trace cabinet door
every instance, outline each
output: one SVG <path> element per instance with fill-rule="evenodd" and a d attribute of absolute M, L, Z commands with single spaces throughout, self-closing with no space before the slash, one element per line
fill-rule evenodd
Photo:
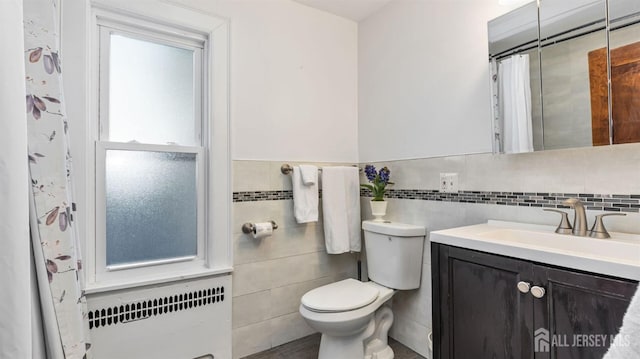
<path fill-rule="evenodd" d="M 537 265 L 534 268 L 534 284 L 544 287 L 546 292 L 543 298 L 534 299 L 535 327 L 534 349 L 536 359 L 601 359 L 610 345 L 613 337 L 619 330 L 624 314 L 637 287 L 635 282 Z"/>
<path fill-rule="evenodd" d="M 434 358 L 453 359 L 489 358 L 493 359 L 510 358 L 526 359 L 534 357 L 531 338 L 533 326 L 533 296 L 518 291 L 517 284 L 521 281 L 530 282 L 532 278 L 532 264 L 519 260 L 447 246 L 433 244 L 434 274 L 433 278 L 434 288 Z"/>

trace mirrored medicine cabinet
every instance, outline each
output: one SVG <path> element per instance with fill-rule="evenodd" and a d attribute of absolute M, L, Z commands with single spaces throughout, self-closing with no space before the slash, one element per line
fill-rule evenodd
<path fill-rule="evenodd" d="M 489 48 L 489 61 L 491 70 L 493 143 L 494 153 L 510 153 L 640 142 L 640 0 L 537 0 L 488 22 Z"/>

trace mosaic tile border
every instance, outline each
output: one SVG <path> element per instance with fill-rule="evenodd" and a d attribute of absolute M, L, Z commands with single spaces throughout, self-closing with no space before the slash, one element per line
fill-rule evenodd
<path fill-rule="evenodd" d="M 487 191 L 461 191 L 457 193 L 444 193 L 437 190 L 397 190 L 391 189 L 387 191 L 387 198 L 430 200 L 452 202 L 489 204 L 546 208 L 570 208 L 562 204 L 563 201 L 572 197 L 580 199 L 588 210 L 597 210 L 619 212 L 640 212 L 640 195 L 628 194 L 612 194 L 562 193 L 538 192 L 509 192 Z M 366 191 L 361 191 L 361 196 L 371 196 Z"/>
<path fill-rule="evenodd" d="M 249 202 L 260 201 L 283 200 L 288 200 L 293 199 L 293 195 L 292 190 L 283 190 L 281 191 L 253 191 L 233 192 L 233 202 Z"/>
<path fill-rule="evenodd" d="M 640 212 L 640 195 L 634 194 L 597 194 L 575 193 L 527 192 L 472 191 L 461 191 L 457 193 L 446 193 L 435 190 L 388 189 L 386 198 L 421 200 L 467 203 L 504 205 L 511 206 L 550 208 L 568 208 L 568 206 L 562 205 L 562 201 L 572 197 L 579 198 L 585 205 L 588 210 L 596 210 L 618 212 L 629 212 L 636 213 Z M 250 191 L 233 193 L 233 202 L 246 202 L 280 200 L 289 200 L 294 198 L 291 189 L 281 191 Z M 362 188 L 360 193 L 361 197 L 371 197 L 370 191 Z"/>

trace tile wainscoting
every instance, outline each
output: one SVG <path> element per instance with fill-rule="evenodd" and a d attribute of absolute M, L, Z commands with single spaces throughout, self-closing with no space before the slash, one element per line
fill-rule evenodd
<path fill-rule="evenodd" d="M 316 287 L 349 277 L 353 278 L 357 276 L 356 256 L 351 254 L 329 255 L 325 252 L 322 215 L 317 223 L 297 224 L 294 218 L 290 176 L 281 174 L 280 167 L 283 162 L 259 161 L 233 161 L 234 187 L 233 210 L 234 271 L 233 276 L 233 358 L 239 358 L 269 349 L 308 335 L 314 332 L 304 321 L 298 311 L 301 295 Z M 279 226 L 270 237 L 256 240 L 240 231 L 244 222 L 263 222 L 273 219 Z"/>
<path fill-rule="evenodd" d="M 391 171 L 391 178 L 395 183 L 389 192 L 387 220 L 423 225 L 430 231 L 481 223 L 491 219 L 540 224 L 555 225 L 559 222 L 559 215 L 541 210 L 545 207 L 563 208 L 561 201 L 567 197 L 581 197 L 588 205 L 587 215 L 589 224 L 593 223 L 595 215 L 610 211 L 624 211 L 628 216 L 606 218 L 607 228 L 611 231 L 640 233 L 640 217 L 638 201 L 640 197 L 640 143 L 602 147 L 549 151 L 512 155 L 477 154 L 420 159 L 378 162 L 371 163 L 378 167 L 387 166 Z M 395 322 L 389 335 L 422 355 L 428 358 L 427 334 L 431 329 L 431 306 L 430 259 L 429 246 L 427 242 L 423 259 L 422 287 L 417 291 L 398 292 L 393 299 Z M 459 174 L 459 194 L 442 193 L 432 190 L 439 187 L 439 176 L 441 172 L 455 172 Z M 362 218 L 370 218 L 369 198 L 362 197 Z"/>
<path fill-rule="evenodd" d="M 513 155 L 480 154 L 379 162 L 373 162 L 377 167 L 388 166 L 395 185 L 389 190 L 387 219 L 424 226 L 430 231 L 485 222 L 490 219 L 553 225 L 559 221 L 557 214 L 544 212 L 542 208 L 567 208 L 560 203 L 567 197 L 581 197 L 588 205 L 588 220 L 591 224 L 595 215 L 608 211 L 624 211 L 628 216 L 607 218 L 607 228 L 611 231 L 640 233 L 640 143 L 592 148 L 559 150 Z M 351 255 L 329 256 L 325 253 L 322 223 L 299 225 L 293 220 L 290 177 L 280 174 L 281 161 L 234 161 L 234 257 L 235 261 L 233 311 L 234 358 L 239 357 L 267 349 L 312 333 L 297 312 L 300 297 L 306 291 L 334 280 L 356 275 L 356 257 Z M 419 290 L 398 292 L 393 299 L 395 321 L 389 335 L 426 358 L 430 358 L 427 339 L 431 326 L 430 244 L 426 243 L 423 259 L 422 285 Z M 256 241 L 241 233 L 240 228 L 243 222 L 265 221 L 270 219 L 281 225 L 272 237 Z M 459 174 L 459 194 L 437 192 L 440 172 L 455 172 Z M 368 192 L 362 191 L 362 218 L 371 218 Z"/>

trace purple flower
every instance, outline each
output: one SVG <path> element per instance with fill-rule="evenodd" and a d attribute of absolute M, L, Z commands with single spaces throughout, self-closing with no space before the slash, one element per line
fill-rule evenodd
<path fill-rule="evenodd" d="M 380 180 L 384 183 L 386 184 L 389 182 L 390 176 L 390 171 L 386 166 L 379 171 Z"/>
<path fill-rule="evenodd" d="M 380 201 L 384 200 L 384 194 L 386 191 L 386 186 L 394 184 L 390 180 L 390 170 L 386 167 L 384 167 L 378 171 L 376 169 L 373 165 L 366 165 L 364 170 L 366 177 L 371 184 L 361 184 L 361 186 L 365 188 L 370 190 L 373 197 L 372 201 Z"/>
<path fill-rule="evenodd" d="M 372 165 L 366 165 L 365 168 L 365 172 L 367 179 L 371 182 L 375 180 L 377 173 L 376 168 Z"/>

